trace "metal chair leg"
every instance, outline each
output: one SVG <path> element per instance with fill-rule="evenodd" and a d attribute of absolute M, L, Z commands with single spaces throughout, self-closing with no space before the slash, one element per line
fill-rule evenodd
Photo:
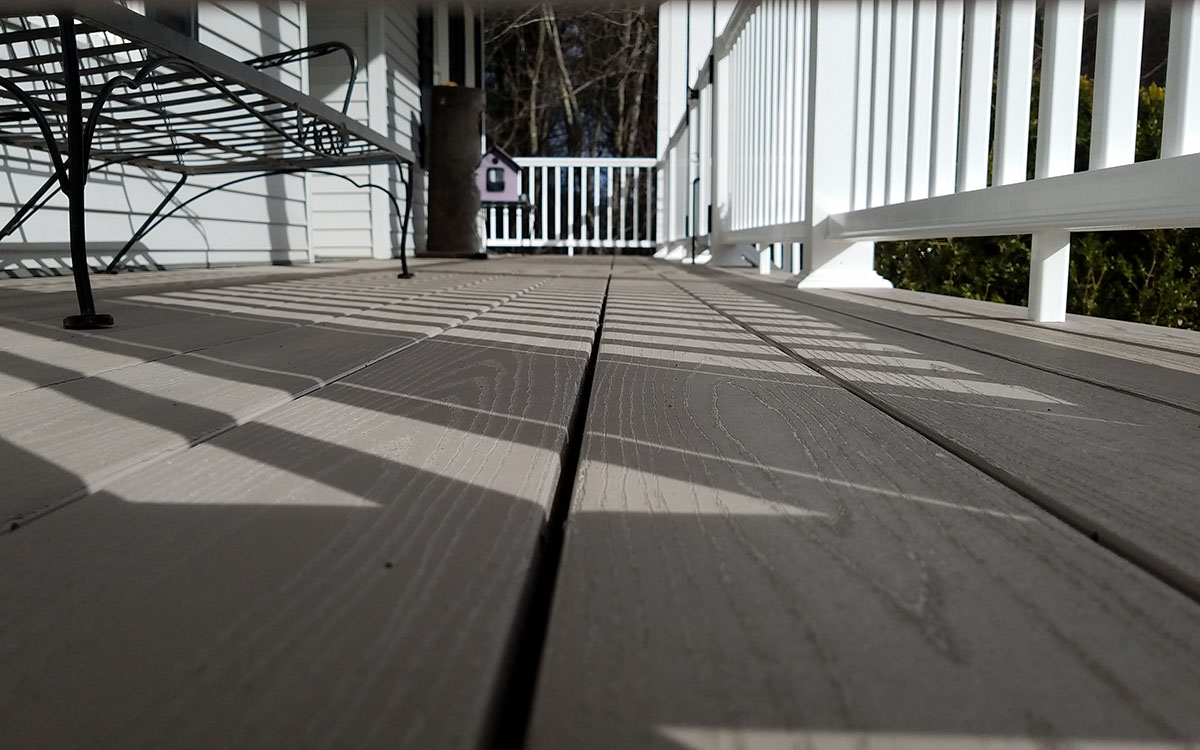
<path fill-rule="evenodd" d="M 405 279 L 412 278 L 413 274 L 409 271 L 405 247 L 407 240 L 410 219 L 412 211 L 412 196 L 413 192 L 412 165 L 397 161 L 397 165 L 400 171 L 401 180 L 405 187 L 406 204 L 404 213 L 400 216 L 401 224 L 400 257 L 402 265 L 402 270 L 396 278 Z M 393 196 L 393 204 L 399 214 L 399 208 Z M 408 167 L 408 176 L 405 176 L 404 166 Z"/>
<path fill-rule="evenodd" d="M 68 158 L 67 163 L 70 236 L 72 267 L 80 313 L 64 318 L 63 324 L 66 329 L 97 329 L 111 327 L 115 322 L 111 315 L 97 313 L 92 292 L 87 256 L 85 225 L 85 190 L 88 173 L 84 135 L 79 58 L 76 42 L 73 17 L 69 14 L 60 14 L 60 19 L 64 82 L 66 90 Z"/>
<path fill-rule="evenodd" d="M 143 238 L 150 230 L 160 215 L 170 202 L 178 193 L 186 183 L 188 178 L 188 174 L 182 174 L 177 182 L 158 205 L 117 254 L 106 268 L 104 273 L 113 274 L 119 273 L 122 261 L 136 242 Z"/>

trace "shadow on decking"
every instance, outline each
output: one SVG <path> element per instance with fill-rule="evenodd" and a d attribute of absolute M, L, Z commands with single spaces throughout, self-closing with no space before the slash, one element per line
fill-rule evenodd
<path fill-rule="evenodd" d="M 609 695 L 635 714 L 624 737 L 634 745 L 667 749 L 708 746 L 707 729 L 736 730 L 765 745 L 845 740 L 859 732 L 883 745 L 908 736 L 916 745 L 1025 737 L 1104 741 L 1198 740 L 1196 608 L 971 472 L 943 474 L 936 459 L 918 473 L 886 470 L 923 450 L 919 441 L 890 438 L 884 420 L 857 424 L 851 436 L 826 432 L 839 418 L 856 425 L 842 390 L 775 351 L 734 351 L 729 336 L 636 322 L 640 307 L 611 306 L 592 409 L 626 414 L 586 433 L 578 491 L 606 485 L 606 509 L 579 508 L 568 520 L 567 555 L 585 564 L 563 570 L 561 603 L 598 629 L 576 644 L 596 672 L 555 670 L 575 655 L 550 651 L 542 696 Z M 17 742 L 170 736 L 181 746 L 204 746 L 218 726 L 242 741 L 300 735 L 310 744 L 405 745 L 443 721 L 473 721 L 457 687 L 464 681 L 497 684 L 468 645 L 510 627 L 545 510 L 522 469 L 556 457 L 574 404 L 562 385 L 582 378 L 590 333 L 567 325 L 559 336 L 535 328 L 588 303 L 588 294 L 563 293 L 539 303 L 498 307 L 523 309 L 525 331 L 474 320 L 258 417 L 183 402 L 9 351 L 0 352 L 0 370 L 52 395 L 58 419 L 86 412 L 144 426 L 185 444 L 241 423 L 236 429 L 159 462 L 83 501 L 89 513 L 60 512 L 0 541 L 7 601 L 29 603 L 0 614 L 7 698 L 1 711 Z M 137 344 L 120 331 L 70 338 L 73 346 L 132 357 L 148 353 L 177 374 L 292 393 L 323 381 L 299 359 L 287 370 Z M 395 337 L 400 346 L 439 321 L 458 321 L 453 294 L 421 313 L 363 311 L 326 324 L 341 336 Z M 37 495 L 57 497 L 88 480 L 25 446 L 5 442 L 0 463 L 39 477 Z M 199 295 L 236 309 L 202 314 L 321 322 L 321 314 L 272 291 L 270 310 L 252 293 Z M 597 702 L 547 720 L 540 747 L 567 747 L 571 736 L 610 736 L 612 717 Z M 928 365 L 855 363 L 856 370 L 893 376 L 902 392 L 937 394 L 944 382 L 927 380 Z M 785 330 L 812 356 L 841 353 L 861 337 L 813 335 L 827 325 Z M 975 393 L 954 394 L 960 404 L 1045 411 L 1019 393 Z M 121 456 L 116 432 L 110 448 L 83 431 L 65 440 Z M 758 429 L 750 434 L 721 420 L 727 406 Z M 704 440 L 734 430 L 738 451 Z M 154 310 L 180 304 L 177 298 L 139 300 Z M 955 372 L 954 381 L 989 383 L 983 375 Z M 639 493 L 652 500 L 639 509 L 620 502 Z M 438 439 L 406 445 L 421 433 Z"/>

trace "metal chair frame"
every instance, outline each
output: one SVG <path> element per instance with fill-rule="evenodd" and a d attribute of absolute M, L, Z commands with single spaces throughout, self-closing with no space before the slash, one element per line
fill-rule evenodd
<path fill-rule="evenodd" d="M 120 6 L 89 2 L 64 3 L 50 15 L 41 3 L 0 1 L 0 49 L 11 53 L 0 57 L 0 143 L 48 153 L 52 174 L 0 230 L 0 239 L 13 233 L 59 192 L 67 195 L 72 269 L 80 313 L 64 318 L 66 328 L 102 328 L 114 325 L 112 316 L 97 312 L 91 286 L 85 230 L 85 189 L 90 173 L 124 164 L 179 174 L 178 180 L 104 270 L 118 273 L 129 250 L 163 221 L 197 200 L 232 185 L 273 175 L 309 172 L 329 175 L 387 194 L 400 221 L 401 278 L 411 277 L 404 252 L 411 215 L 414 153 L 346 115 L 359 64 L 352 48 L 337 41 L 238 62 Z M 346 54 L 350 83 L 340 112 L 264 74 L 264 70 L 331 54 Z M 329 171 L 333 167 L 382 163 L 396 164 L 406 196 L 403 212 L 397 196 L 385 187 Z M 239 173 L 232 179 L 172 205 L 192 174 Z M 37 46 L 42 42 L 57 48 L 44 55 Z"/>

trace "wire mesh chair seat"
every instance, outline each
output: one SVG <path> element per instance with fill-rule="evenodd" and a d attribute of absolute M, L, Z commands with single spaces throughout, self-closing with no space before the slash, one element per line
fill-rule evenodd
<path fill-rule="evenodd" d="M 190 175 L 240 173 L 236 178 L 201 195 L 255 176 L 319 170 L 342 166 L 384 163 L 397 164 L 407 198 L 411 192 L 411 170 L 415 159 L 412 152 L 346 115 L 358 67 L 354 52 L 345 44 L 329 42 L 239 62 L 119 5 L 96 2 L 69 3 L 51 14 L 42 3 L 0 1 L 0 142 L 10 159 L 13 148 L 46 154 L 48 179 L 0 231 L 0 239 L 12 233 L 60 191 L 67 195 L 70 210 L 72 266 L 81 313 L 63 321 L 69 327 L 103 327 L 111 324 L 110 316 L 97 316 L 92 299 L 83 229 L 84 189 L 89 173 L 122 165 L 178 174 L 176 185 L 106 269 L 115 272 L 132 245 L 183 204 L 169 207 Z M 340 112 L 270 76 L 269 71 L 311 58 L 343 53 L 347 60 L 347 93 Z M 401 223 L 401 277 L 408 275 L 404 249 L 412 200 L 401 213 L 398 197 L 379 185 L 354 183 L 388 192 Z"/>

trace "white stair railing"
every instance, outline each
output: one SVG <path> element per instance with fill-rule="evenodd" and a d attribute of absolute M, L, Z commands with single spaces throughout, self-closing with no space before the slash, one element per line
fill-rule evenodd
<path fill-rule="evenodd" d="M 587 158 L 519 157 L 515 160 L 521 168 L 521 192 L 530 198 L 526 207 L 485 207 L 486 241 L 490 248 L 564 249 L 570 254 L 582 249 L 628 249 L 649 250 L 655 247 L 656 185 L 654 173 L 657 160 L 650 158 Z"/>
<path fill-rule="evenodd" d="M 801 246 L 800 287 L 886 286 L 874 270 L 874 241 L 1031 233 L 1030 318 L 1047 321 L 1065 318 L 1071 231 L 1200 227 L 1200 206 L 1190 187 L 1200 182 L 1200 0 L 1173 0 L 1161 158 L 1134 163 L 1145 0 L 1100 0 L 1089 170 L 1074 172 L 1084 0 L 1045 0 L 1038 112 L 1030 112 L 1037 2 L 1032 0 L 748 0 L 734 4 L 670 0 L 660 10 L 660 98 L 660 256 L 682 258 L 697 239 L 713 259 L 741 262 L 748 248 Z M 1027 179 L 1030 119 L 1037 114 L 1034 179 Z"/>

